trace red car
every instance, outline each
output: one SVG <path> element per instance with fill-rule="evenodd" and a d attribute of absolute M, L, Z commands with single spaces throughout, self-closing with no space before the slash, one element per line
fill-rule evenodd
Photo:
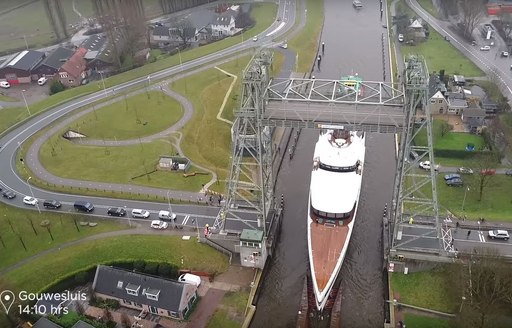
<path fill-rule="evenodd" d="M 494 175 L 496 174 L 496 170 L 494 169 L 484 169 L 480 171 L 480 174 L 483 175 Z"/>

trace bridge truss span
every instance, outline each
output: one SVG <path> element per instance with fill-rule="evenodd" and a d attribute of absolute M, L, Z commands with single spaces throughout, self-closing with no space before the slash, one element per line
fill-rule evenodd
<path fill-rule="evenodd" d="M 347 129 L 370 132 L 393 133 L 401 132 L 405 123 L 404 104 L 404 93 L 399 85 L 390 83 L 370 81 L 336 80 L 297 78 L 289 79 L 274 79 L 270 81 L 265 93 L 266 104 L 261 119 L 261 124 L 267 126 L 274 126 L 308 128 L 315 128 L 320 124 L 331 124 L 344 125 Z"/>

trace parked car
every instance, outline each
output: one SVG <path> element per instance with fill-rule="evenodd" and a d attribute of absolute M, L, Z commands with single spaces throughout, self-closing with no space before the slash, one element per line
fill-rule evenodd
<path fill-rule="evenodd" d="M 188 273 L 186 273 L 179 276 L 178 281 L 185 283 L 191 284 L 197 286 L 198 286 L 201 284 L 201 280 L 200 276 Z"/>
<path fill-rule="evenodd" d="M 489 238 L 494 239 L 500 239 L 507 240 L 509 239 L 509 235 L 508 231 L 504 230 L 490 230 L 488 233 Z"/>
<path fill-rule="evenodd" d="M 431 166 L 431 165 L 430 161 L 424 161 L 419 163 L 419 167 L 425 170 L 430 170 Z M 439 165 L 435 165 L 434 169 L 436 172 L 439 168 Z"/>
<path fill-rule="evenodd" d="M 53 200 L 46 200 L 43 202 L 43 206 L 46 208 L 51 209 L 57 209 L 61 207 L 61 203 L 59 201 Z"/>
<path fill-rule="evenodd" d="M 404 37 L 403 34 L 398 34 L 398 40 L 399 42 L 403 42 L 404 41 Z"/>
<path fill-rule="evenodd" d="M 34 206 L 38 204 L 38 200 L 36 198 L 29 196 L 25 196 L 23 199 L 23 203 L 25 204 Z"/>
<path fill-rule="evenodd" d="M 12 199 L 16 197 L 16 195 L 13 191 L 9 190 L 4 190 L 2 194 L 3 196 L 4 197 L 8 199 Z"/>
<path fill-rule="evenodd" d="M 496 174 L 496 170 L 494 169 L 482 169 L 481 171 L 480 169 L 480 174 L 483 175 L 494 175 Z"/>
<path fill-rule="evenodd" d="M 359 9 L 363 7 L 363 5 L 361 1 L 359 0 L 354 0 L 353 3 L 354 8 Z"/>
<path fill-rule="evenodd" d="M 509 55 L 510 54 L 506 51 L 502 51 L 501 53 L 501 57 L 508 57 Z"/>
<path fill-rule="evenodd" d="M 46 77 L 43 77 L 39 78 L 37 82 L 39 86 L 43 86 L 48 80 L 48 78 Z"/>
<path fill-rule="evenodd" d="M 150 214 L 150 212 L 146 210 L 140 209 L 133 209 L 131 213 L 133 218 L 142 218 L 146 219 L 149 218 Z"/>
<path fill-rule="evenodd" d="M 153 220 L 151 223 L 151 228 L 162 230 L 167 229 L 168 225 L 168 223 L 163 221 L 157 220 Z"/>
<path fill-rule="evenodd" d="M 473 174 L 473 170 L 470 168 L 465 167 L 461 167 L 457 169 L 457 173 L 462 174 Z"/>
<path fill-rule="evenodd" d="M 7 89 L 10 88 L 10 83 L 6 81 L 0 81 L 0 87 L 3 88 Z"/>
<path fill-rule="evenodd" d="M 258 41 L 258 37 L 256 36 L 254 36 L 252 40 L 255 42 Z"/>
<path fill-rule="evenodd" d="M 176 214 L 169 211 L 164 210 L 160 210 L 162 211 L 159 211 L 158 217 L 163 220 L 173 220 L 173 222 L 176 218 Z"/>
<path fill-rule="evenodd" d="M 458 174 L 448 174 L 444 176 L 444 180 L 446 181 L 451 180 L 456 178 L 461 179 L 461 176 Z"/>
<path fill-rule="evenodd" d="M 107 209 L 107 214 L 110 216 L 115 216 L 122 217 L 126 215 L 126 210 L 122 208 L 114 207 Z"/>
<path fill-rule="evenodd" d="M 512 176 L 512 169 L 510 169 L 506 171 L 505 174 L 505 175 L 510 176 Z"/>
<path fill-rule="evenodd" d="M 463 180 L 460 178 L 455 178 L 445 181 L 446 185 L 449 186 L 454 187 L 458 187 L 463 186 Z"/>
<path fill-rule="evenodd" d="M 482 51 L 489 51 L 490 50 L 490 46 L 486 45 L 487 46 L 483 46 L 479 49 Z"/>

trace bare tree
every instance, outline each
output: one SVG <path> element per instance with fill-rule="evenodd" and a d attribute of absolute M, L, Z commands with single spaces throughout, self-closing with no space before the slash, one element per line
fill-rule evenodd
<path fill-rule="evenodd" d="M 472 32 L 480 22 L 484 15 L 486 11 L 485 4 L 485 0 L 458 0 L 458 3 L 460 10 L 462 18 L 463 32 L 465 37 L 470 38 L 472 37 Z"/>
<path fill-rule="evenodd" d="M 500 18 L 501 26 L 505 40 L 506 41 L 510 39 L 512 35 L 512 14 L 504 11 L 500 11 L 499 18 Z"/>
<path fill-rule="evenodd" d="M 130 318 L 127 313 L 123 312 L 121 315 L 121 323 L 122 327 L 127 328 L 131 327 L 131 323 L 132 325 Z"/>
<path fill-rule="evenodd" d="M 479 201 L 481 201 L 485 190 L 489 185 L 496 173 L 496 167 L 499 161 L 499 153 L 492 151 L 480 151 L 474 158 L 474 167 L 477 168 L 476 176 L 476 180 L 477 188 L 479 192 Z"/>
<path fill-rule="evenodd" d="M 193 38 L 194 38 L 196 33 L 196 29 L 189 20 L 185 20 L 170 29 L 170 33 L 180 39 L 183 46 L 184 47 L 188 46 Z"/>

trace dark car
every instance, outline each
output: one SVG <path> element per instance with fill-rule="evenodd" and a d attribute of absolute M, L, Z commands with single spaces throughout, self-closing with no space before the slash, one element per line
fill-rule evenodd
<path fill-rule="evenodd" d="M 512 169 L 510 169 L 506 171 L 505 174 L 505 175 L 510 176 L 512 176 Z"/>
<path fill-rule="evenodd" d="M 108 209 L 107 214 L 110 216 L 116 216 L 121 217 L 126 215 L 126 211 L 122 208 L 113 207 Z"/>
<path fill-rule="evenodd" d="M 446 185 L 451 186 L 453 186 L 458 187 L 463 186 L 463 180 L 460 178 L 454 178 L 446 181 Z"/>
<path fill-rule="evenodd" d="M 2 192 L 3 197 L 4 197 L 8 199 L 12 199 L 16 197 L 16 195 L 13 191 L 9 190 L 6 190 Z"/>
<path fill-rule="evenodd" d="M 46 208 L 51 209 L 57 209 L 61 207 L 61 203 L 59 201 L 53 200 L 46 200 L 43 202 L 43 206 Z"/>
<path fill-rule="evenodd" d="M 92 203 L 84 201 L 76 201 L 74 204 L 74 206 L 75 210 L 85 212 L 91 212 L 94 210 L 94 206 Z"/>
<path fill-rule="evenodd" d="M 448 174 L 444 176 L 444 180 L 446 181 L 451 180 L 456 178 L 461 179 L 461 176 L 458 174 Z"/>

